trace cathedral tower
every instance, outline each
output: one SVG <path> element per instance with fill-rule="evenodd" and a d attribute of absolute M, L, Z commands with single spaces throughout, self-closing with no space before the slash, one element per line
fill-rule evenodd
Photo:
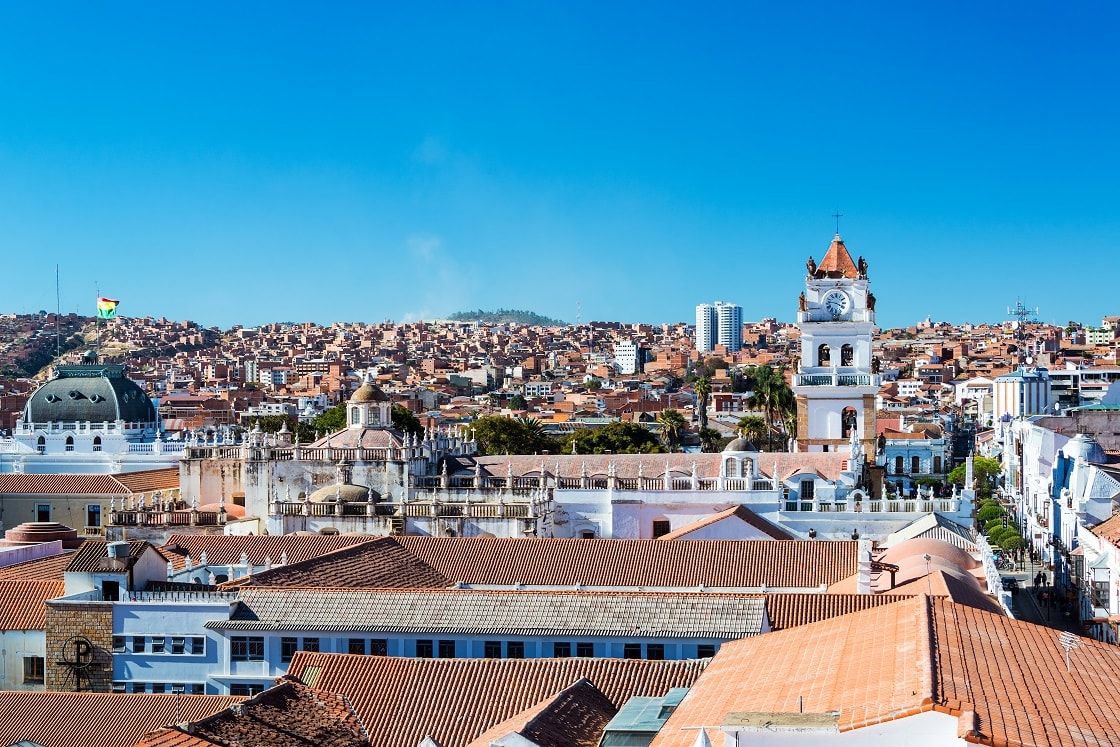
<path fill-rule="evenodd" d="M 875 403 L 880 384 L 877 360 L 872 359 L 872 338 L 875 325 L 875 299 L 868 287 L 867 264 L 862 257 L 854 262 L 838 232 L 819 265 L 810 257 L 807 263 L 806 287 L 799 298 L 798 326 L 801 332 L 801 355 L 799 369 L 793 380 L 797 409 L 797 451 L 847 451 L 854 431 L 866 454 L 875 454 Z"/>

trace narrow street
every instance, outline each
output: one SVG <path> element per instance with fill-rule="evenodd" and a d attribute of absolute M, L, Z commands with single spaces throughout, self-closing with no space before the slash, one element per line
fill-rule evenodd
<path fill-rule="evenodd" d="M 1004 578 L 1014 578 L 1019 582 L 1020 590 L 1012 595 L 1015 618 L 1063 631 L 1067 631 L 1080 635 L 1084 634 L 1077 616 L 1076 602 L 1068 606 L 1069 614 L 1065 614 L 1063 608 L 1054 591 L 1052 573 L 1045 571 L 1047 584 L 1039 587 L 1036 593 L 1034 585 L 1034 577 L 1044 567 L 1027 559 L 1023 566 L 1023 570 L 1013 572 L 1004 570 L 1000 575 Z"/>

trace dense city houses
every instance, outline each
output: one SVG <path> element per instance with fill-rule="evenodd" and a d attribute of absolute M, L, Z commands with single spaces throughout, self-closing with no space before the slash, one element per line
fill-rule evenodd
<path fill-rule="evenodd" d="M 921 744 L 1113 744 L 1120 729 L 1120 696 L 1106 684 L 1120 676 L 1120 513 L 1120 317 L 1060 327 L 1035 323 L 1020 305 L 1007 323 L 879 329 L 870 263 L 836 234 L 815 260 L 790 262 L 803 287 L 782 312 L 795 321 L 744 321 L 736 303 L 699 304 L 695 326 L 598 323 L 541 327 L 503 320 L 268 325 L 224 331 L 160 319 L 117 318 L 92 337 L 85 319 L 44 314 L 2 317 L 0 413 L 0 644 L 0 744 L 58 745 L 338 744 L 435 747 L 510 745 L 704 745 L 920 738 Z M 492 437 L 500 426 L 532 429 L 526 449 Z M 71 721 L 26 718 L 29 712 L 68 713 Z"/>

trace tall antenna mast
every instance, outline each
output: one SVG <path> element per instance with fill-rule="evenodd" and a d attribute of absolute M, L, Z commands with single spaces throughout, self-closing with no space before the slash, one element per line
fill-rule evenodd
<path fill-rule="evenodd" d="M 1017 299 L 1014 308 L 1008 306 L 1007 315 L 1015 318 L 1016 329 L 1015 336 L 1021 356 L 1025 355 L 1024 346 L 1024 342 L 1026 338 L 1026 323 L 1035 322 L 1038 314 L 1038 308 L 1031 309 L 1023 304 L 1020 299 Z"/>

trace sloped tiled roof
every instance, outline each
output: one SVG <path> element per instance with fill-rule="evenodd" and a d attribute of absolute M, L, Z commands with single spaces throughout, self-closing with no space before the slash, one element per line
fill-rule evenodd
<path fill-rule="evenodd" d="M 361 724 L 347 701 L 337 694 L 315 690 L 289 678 L 283 678 L 277 685 L 237 705 L 208 717 L 182 726 L 168 727 L 147 735 L 136 747 L 200 747 L 207 745 L 250 747 L 366 747 L 367 743 Z"/>
<path fill-rule="evenodd" d="M 178 468 L 161 469 L 111 475 L 107 474 L 44 474 L 14 473 L 0 474 L 0 494 L 113 495 L 125 495 L 152 490 L 174 488 L 179 486 Z"/>
<path fill-rule="evenodd" d="M 443 590 L 380 590 L 372 591 L 307 589 L 284 590 L 246 588 L 241 592 L 240 603 L 230 619 L 206 623 L 207 628 L 233 630 L 281 630 L 446 633 L 501 636 L 534 635 L 622 635 L 638 638 L 703 638 L 732 639 L 761 633 L 765 606 L 761 597 L 724 594 L 671 594 L 584 592 L 539 592 Z"/>
<path fill-rule="evenodd" d="M 1105 521 L 1097 525 L 1090 530 L 1093 534 L 1115 545 L 1120 546 L 1120 513 L 1116 513 Z"/>
<path fill-rule="evenodd" d="M 135 493 L 176 488 L 180 486 L 179 467 L 171 467 L 162 469 L 122 473 L 115 475 L 116 479 L 132 492 Z"/>
<path fill-rule="evenodd" d="M 770 593 L 765 596 L 767 614 L 773 630 L 782 630 L 809 624 L 910 598 L 910 596 L 879 594 L 816 594 L 794 593 Z"/>
<path fill-rule="evenodd" d="M 179 720 L 198 720 L 227 708 L 244 699 L 237 697 L 194 695 L 148 694 L 108 694 L 30 691 L 0 691 L 0 744 L 6 745 L 26 740 L 50 747 L 123 747 L 134 744 L 147 733 Z"/>
<path fill-rule="evenodd" d="M 574 586 L 660 589 L 694 587 L 746 589 L 766 586 L 772 588 L 817 588 L 835 583 L 857 572 L 857 542 L 847 541 L 702 540 L 675 542 L 624 539 L 450 538 L 404 536 L 394 539 L 427 564 L 454 581 L 481 586 Z"/>
<path fill-rule="evenodd" d="M 274 563 L 279 563 L 284 555 L 290 564 L 321 556 L 339 549 L 370 541 L 373 537 L 363 536 L 320 535 L 211 535 L 171 534 L 161 550 L 178 569 L 184 568 L 187 555 L 197 564 L 202 553 L 206 551 L 208 563 L 217 565 L 238 564 L 243 552 L 251 563 L 261 567 L 269 558 Z"/>
<path fill-rule="evenodd" d="M 858 268 L 848 252 L 842 238 L 836 233 L 824 257 L 817 267 L 815 277 L 840 278 L 854 279 L 859 277 Z"/>
<path fill-rule="evenodd" d="M 963 573 L 955 573 L 936 567 L 927 578 L 919 578 L 897 586 L 891 593 L 906 594 L 918 594 L 924 591 L 936 597 L 946 598 L 954 602 L 999 615 L 1005 614 L 1002 608 L 994 598 L 986 594 L 973 576 Z"/>
<path fill-rule="evenodd" d="M 525 711 L 490 729 L 470 743 L 469 747 L 490 747 L 492 741 L 515 733 L 538 747 L 597 747 L 603 730 L 617 712 L 617 708 L 585 677 L 571 686 Z"/>
<path fill-rule="evenodd" d="M 792 535 L 780 527 L 763 519 L 744 505 L 738 505 L 716 513 L 661 536 L 658 540 L 666 540 L 687 539 L 689 535 L 699 530 L 728 519 L 738 519 L 775 539 L 789 540 L 794 539 Z"/>
<path fill-rule="evenodd" d="M 911 539 L 920 537 L 939 540 L 949 543 L 969 553 L 976 552 L 977 548 L 968 529 L 947 518 L 935 513 L 929 513 L 903 528 L 888 535 L 880 545 L 881 548 L 886 549 Z"/>
<path fill-rule="evenodd" d="M 65 593 L 65 585 L 63 580 L 30 581 L 16 580 L 0 580 L 0 630 L 45 630 L 45 600 L 61 596 Z"/>
<path fill-rule="evenodd" d="M 230 586 L 386 588 L 446 588 L 453 585 L 452 581 L 397 543 L 394 538 L 382 537 L 344 547 L 324 555 L 270 569 L 230 582 Z"/>
<path fill-rule="evenodd" d="M 371 747 L 398 747 L 418 744 L 428 735 L 445 747 L 466 747 L 486 730 L 522 713 L 586 677 L 604 694 L 616 709 L 632 696 L 662 696 L 673 687 L 689 687 L 701 673 L 708 660 L 660 661 L 617 659 L 425 659 L 297 652 L 288 671 L 315 688 L 343 694 L 353 705 L 368 734 Z"/>
<path fill-rule="evenodd" d="M 65 569 L 73 558 L 73 553 L 61 553 L 54 555 L 0 567 L 0 580 L 10 579 L 15 580 L 63 580 Z"/>
<path fill-rule="evenodd" d="M 1107 684 L 1120 680 L 1120 660 L 1114 646 L 1082 638 L 1070 654 L 1069 672 L 1055 630 L 923 595 L 915 598 L 800 627 L 725 644 L 652 743 L 652 747 L 690 747 L 697 742 L 697 728 L 719 725 L 729 713 L 837 713 L 841 732 L 934 710 L 958 717 L 961 738 L 971 742 L 1017 746 L 1083 747 L 1120 744 L 1120 692 Z M 724 735 L 710 729 L 708 735 L 715 745 Z"/>
<path fill-rule="evenodd" d="M 115 571 L 124 572 L 140 557 L 149 549 L 159 552 L 155 547 L 146 541 L 136 540 L 128 541 L 129 554 L 124 563 L 117 567 L 108 562 L 108 541 L 92 539 L 83 542 L 81 546 L 69 557 L 70 561 L 64 570 L 71 573 Z"/>

